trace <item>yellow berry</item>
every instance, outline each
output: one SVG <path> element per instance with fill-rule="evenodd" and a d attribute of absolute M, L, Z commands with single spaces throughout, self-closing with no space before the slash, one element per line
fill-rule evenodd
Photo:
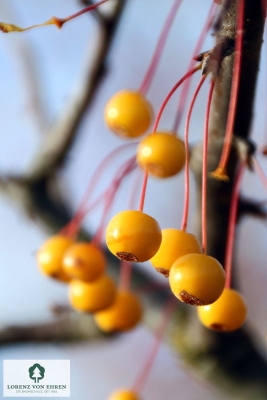
<path fill-rule="evenodd" d="M 152 118 L 152 109 L 149 103 L 143 95 L 139 91 L 133 90 L 122 90 L 124 91 L 117 92 L 108 102 L 105 108 L 104 115 L 107 126 L 115 133 L 124 138 L 133 138 L 141 136 L 150 126 Z"/>
<path fill-rule="evenodd" d="M 107 399 L 110 400 L 141 400 L 139 396 L 133 391 L 127 390 L 119 390 L 115 392 Z"/>
<path fill-rule="evenodd" d="M 87 312 L 95 312 L 104 309 L 110 305 L 114 301 L 116 294 L 116 289 L 114 281 L 107 275 L 103 275 L 96 280 L 92 282 L 85 282 L 77 280 L 70 281 L 69 292 L 69 297 L 72 307 L 78 311 Z"/>
<path fill-rule="evenodd" d="M 161 230 L 156 220 L 150 216 L 140 211 L 134 210 L 127 210 L 119 213 L 112 218 L 108 225 L 106 233 L 106 242 L 109 249 L 112 253 L 122 260 L 137 262 L 143 262 L 148 260 L 155 255 L 159 248 L 162 237 Z"/>
<path fill-rule="evenodd" d="M 102 251 L 97 247 L 91 243 L 82 242 L 80 243 L 76 243 L 70 246 L 65 253 L 63 259 L 63 266 L 65 273 L 73 279 L 73 278 L 89 282 L 94 280 L 100 277 L 105 269 L 105 258 Z"/>
<path fill-rule="evenodd" d="M 202 253 L 202 249 L 200 244 L 197 238 L 192 234 L 188 233 L 184 231 L 171 228 L 162 230 L 162 241 L 159 249 L 155 256 L 151 258 L 150 262 L 151 262 L 154 268 L 165 276 L 168 277 L 172 265 L 178 258 L 187 254 L 194 253 Z"/>
<path fill-rule="evenodd" d="M 142 308 L 139 300 L 137 296 L 131 292 L 123 291 L 119 291 L 116 296 L 115 301 L 107 308 L 99 312 L 94 315 L 95 321 L 100 329 L 106 332 L 121 331 L 126 331 L 131 329 L 137 325 L 140 321 L 142 316 Z"/>
<path fill-rule="evenodd" d="M 49 238 L 42 246 L 37 253 L 37 262 L 41 272 L 45 275 L 51 276 L 49 277 L 60 280 L 64 282 L 68 282 L 71 280 L 65 272 L 64 272 L 62 263 L 64 254 L 69 247 L 73 244 L 73 239 L 63 235 L 56 235 Z"/>
<path fill-rule="evenodd" d="M 169 280 L 172 291 L 177 298 L 183 302 L 193 305 L 201 306 L 210 304 L 214 302 L 219 298 L 223 291 L 225 283 L 225 273 L 222 266 L 216 259 L 205 254 L 188 254 L 177 259 L 172 266 L 170 271 Z"/>
<path fill-rule="evenodd" d="M 222 294 L 218 300 L 213 303 L 213 304 L 198 308 L 198 316 L 202 324 L 206 327 L 210 329 L 218 331 L 227 332 L 236 330 L 242 326 L 246 318 L 247 308 L 243 298 L 238 292 L 234 290 L 229 288 L 225 288 Z"/>
<path fill-rule="evenodd" d="M 178 173 L 183 167 L 185 163 L 185 149 L 184 142 L 170 132 L 156 132 L 142 139 L 137 150 L 137 162 L 141 168 L 148 170 L 148 173 L 158 178 L 165 178 L 170 177 Z"/>

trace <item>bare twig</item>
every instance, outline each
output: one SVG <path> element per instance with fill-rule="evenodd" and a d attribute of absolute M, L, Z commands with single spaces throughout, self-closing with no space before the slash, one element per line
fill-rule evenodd
<path fill-rule="evenodd" d="M 265 399 L 267 395 L 267 366 L 261 355 L 257 351 L 245 329 L 241 329 L 229 335 L 222 335 L 211 332 L 203 354 L 203 360 L 209 361 L 218 365 L 210 373 L 210 377 L 215 380 L 215 374 L 222 385 L 229 385 L 229 377 L 233 378 L 232 383 L 239 387 L 241 397 L 235 397 L 244 399 L 253 397 L 252 393 L 257 387 L 259 392 L 257 398 Z M 252 114 L 255 89 L 264 23 L 260 0 L 246 0 L 246 9 L 245 21 L 249 21 L 249 25 L 245 26 L 240 84 L 234 129 L 235 139 L 240 137 L 246 140 L 249 134 Z M 224 260 L 230 204 L 236 167 L 241 152 L 236 150 L 238 146 L 233 146 L 228 167 L 228 171 L 230 178 L 230 182 L 223 182 L 208 178 L 207 208 L 208 212 L 208 254 L 215 257 L 223 264 Z M 210 139 L 208 163 L 208 170 L 212 171 L 218 164 L 222 148 L 228 112 L 231 86 L 234 53 L 223 59 L 220 72 L 216 82 L 213 99 L 209 129 L 210 133 Z M 225 15 L 219 37 L 226 37 L 231 40 L 235 40 L 235 25 L 238 0 L 232 0 L 230 7 Z M 200 209 L 201 201 L 200 195 L 201 191 L 201 175 L 202 145 L 200 144 L 191 151 L 191 166 L 195 175 L 198 197 L 198 204 L 196 208 Z M 238 370 L 242 370 L 242 381 L 250 382 L 252 392 L 248 395 L 242 387 Z M 201 326 L 192 325 L 194 336 L 200 335 Z M 198 230 L 200 233 L 201 223 L 199 215 L 197 219 Z M 236 356 L 234 369 L 232 363 L 233 350 Z M 223 377 L 222 371 L 227 373 L 226 381 Z M 201 344 L 195 351 L 201 351 Z M 190 323 L 187 327 L 187 335 L 190 328 Z"/>
<path fill-rule="evenodd" d="M 32 51 L 31 47 L 24 38 L 19 36 L 14 40 L 9 41 L 7 48 L 11 58 L 11 62 L 17 67 L 15 69 L 19 75 L 18 79 L 22 82 L 22 87 L 24 91 L 26 103 L 23 106 L 25 114 L 35 122 L 35 127 L 38 133 L 42 131 L 45 121 L 45 111 L 40 97 L 39 82 L 39 78 L 36 64 L 36 60 Z M 6 1 L 1 6 L 1 14 L 4 15 L 11 20 L 15 19 L 16 15 L 15 8 L 10 6 Z"/>
<path fill-rule="evenodd" d="M 80 81 L 69 97 L 69 101 L 63 109 L 57 119 L 47 132 L 45 140 L 29 166 L 26 176 L 29 181 L 38 180 L 48 176 L 61 166 L 76 136 L 77 131 L 83 115 L 93 97 L 95 92 L 98 87 L 104 73 L 106 60 L 119 18 L 122 10 L 122 5 L 126 2 L 122 0 L 118 0 L 117 5 L 107 22 L 99 24 L 99 31 L 97 35 L 97 42 L 94 59 L 90 59 L 84 73 L 80 77 Z"/>
<path fill-rule="evenodd" d="M 117 0 L 109 16 L 103 21 L 99 21 L 99 32 L 94 59 L 88 59 L 84 73 L 69 98 L 69 100 L 54 123 L 47 132 L 43 141 L 29 166 L 27 171 L 21 176 L 0 176 L 0 191 L 6 196 L 10 198 L 31 217 L 40 221 L 48 228 L 53 231 L 59 229 L 70 221 L 71 217 L 68 207 L 60 192 L 56 178 L 56 173 L 66 159 L 72 144 L 76 137 L 78 128 L 83 116 L 89 105 L 101 81 L 106 65 L 106 61 L 109 51 L 123 8 L 126 4 L 125 0 Z"/>

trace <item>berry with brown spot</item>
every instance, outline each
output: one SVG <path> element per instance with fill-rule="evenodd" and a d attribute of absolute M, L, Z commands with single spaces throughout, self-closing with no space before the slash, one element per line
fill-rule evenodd
<path fill-rule="evenodd" d="M 225 283 L 225 273 L 222 266 L 216 259 L 205 254 L 188 254 L 178 258 L 171 267 L 169 278 L 171 289 L 175 296 L 181 301 L 191 305 L 201 306 L 210 304 L 214 302 L 219 298 L 223 291 Z"/>
<path fill-rule="evenodd" d="M 119 213 L 112 218 L 107 227 L 106 234 L 106 242 L 109 249 L 112 253 L 122 260 L 133 262 L 142 262 L 147 261 L 155 255 L 159 248 L 162 238 L 161 230 L 156 220 L 150 216 L 141 211 L 133 210 L 127 210 Z"/>
<path fill-rule="evenodd" d="M 198 309 L 198 317 L 202 324 L 206 327 L 210 329 L 223 332 L 227 332 L 236 330 L 242 326 L 246 318 L 247 308 L 244 300 L 240 293 L 234 290 L 229 288 L 225 288 L 222 294 L 219 299 L 212 304 L 199 308 Z"/>
<path fill-rule="evenodd" d="M 187 254 L 196 253 L 202 253 L 202 249 L 200 244 L 198 240 L 194 235 L 178 229 L 169 228 L 162 230 L 162 241 L 159 249 L 157 253 L 150 260 L 154 268 L 168 278 L 171 267 L 178 258 Z"/>

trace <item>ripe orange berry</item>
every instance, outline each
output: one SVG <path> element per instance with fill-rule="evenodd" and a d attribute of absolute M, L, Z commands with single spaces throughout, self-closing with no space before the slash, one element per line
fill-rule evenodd
<path fill-rule="evenodd" d="M 152 109 L 149 103 L 143 95 L 139 91 L 133 90 L 122 90 L 113 95 L 105 107 L 104 116 L 107 126 L 115 133 L 124 138 L 133 138 L 141 136 L 150 126 L 152 118 Z"/>
<path fill-rule="evenodd" d="M 143 262 L 148 260 L 155 255 L 159 248 L 162 237 L 161 230 L 156 220 L 150 216 L 140 211 L 134 210 L 127 210 L 119 213 L 112 218 L 108 225 L 106 232 L 106 242 L 109 249 L 112 253 L 122 260 L 136 262 Z"/>
<path fill-rule="evenodd" d="M 98 278 L 104 272 L 105 268 L 105 258 L 101 250 L 97 247 L 91 243 L 82 243 L 76 243 L 70 246 L 65 253 L 63 259 L 63 268 L 66 274 L 72 278 L 73 278 L 89 282 L 94 280 Z"/>
<path fill-rule="evenodd" d="M 185 149 L 184 142 L 170 132 L 157 132 L 150 135 L 141 140 L 137 150 L 137 162 L 141 168 L 147 169 L 149 173 L 155 177 L 160 178 L 165 178 L 170 177 L 178 173 L 183 167 L 185 163 Z"/>
<path fill-rule="evenodd" d="M 202 324 L 208 328 L 214 330 L 218 331 L 227 332 L 236 330 L 242 326 L 246 318 L 247 308 L 243 298 L 238 292 L 234 290 L 229 288 L 225 288 L 222 294 L 217 301 L 216 300 L 213 304 L 198 308 L 198 316 Z"/>
<path fill-rule="evenodd" d="M 114 281 L 107 275 L 103 275 L 96 280 L 92 282 L 85 282 L 77 280 L 70 281 L 69 292 L 69 297 L 72 307 L 78 311 L 87 312 L 95 312 L 104 309 L 110 305 L 114 301 L 116 294 L 116 289 Z"/>
<path fill-rule="evenodd" d="M 187 254 L 194 253 L 202 253 L 202 249 L 200 244 L 198 240 L 194 235 L 178 229 L 169 228 L 162 230 L 162 241 L 158 251 L 155 255 L 150 261 L 155 269 L 159 272 L 168 277 L 172 265 L 178 258 Z"/>
<path fill-rule="evenodd" d="M 119 291 L 116 296 L 115 301 L 107 308 L 95 314 L 94 317 L 96 323 L 100 329 L 106 332 L 121 331 L 126 331 L 131 329 L 137 325 L 140 321 L 142 316 L 142 308 L 139 300 L 137 296 L 131 292 L 123 291 Z"/>
<path fill-rule="evenodd" d="M 193 305 L 201 306 L 210 304 L 214 302 L 219 298 L 223 291 L 225 283 L 225 273 L 222 266 L 216 259 L 205 254 L 188 254 L 177 259 L 171 267 L 169 278 L 171 289 L 176 297 L 183 302 Z"/>
<path fill-rule="evenodd" d="M 63 260 L 63 256 L 66 251 L 73 243 L 73 239 L 62 235 L 56 235 L 51 237 L 42 245 L 37 254 L 37 262 L 40 269 L 43 274 L 51 277 L 52 278 L 60 280 L 64 282 L 69 282 L 70 278 L 66 274 L 63 269 L 62 260 Z"/>
<path fill-rule="evenodd" d="M 135 392 L 127 390 L 119 390 L 115 392 L 107 399 L 110 400 L 141 400 L 140 398 Z"/>

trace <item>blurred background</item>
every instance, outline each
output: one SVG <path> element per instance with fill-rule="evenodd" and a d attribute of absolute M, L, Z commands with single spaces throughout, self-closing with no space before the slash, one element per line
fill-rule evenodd
<path fill-rule="evenodd" d="M 43 277 L 36 266 L 35 253 L 50 233 L 33 218 L 29 218 L 21 208 L 19 199 L 13 201 L 7 193 L 6 184 L 10 176 L 20 176 L 26 174 L 41 147 L 47 132 L 59 117 L 67 114 L 66 106 L 81 88 L 101 39 L 96 17 L 86 14 L 65 24 L 61 30 L 51 26 L 22 33 L 0 34 L 1 112 L 0 183 L 0 262 L 1 268 L 0 291 L 0 331 L 12 326 L 24 326 L 50 323 L 55 317 L 51 312 L 51 305 L 68 303 L 68 295 L 66 286 Z M 75 139 L 62 167 L 57 173 L 60 189 L 69 210 L 74 213 L 96 168 L 106 155 L 124 142 L 109 131 L 103 120 L 103 110 L 108 99 L 118 90 L 139 87 L 146 72 L 162 28 L 174 1 L 146 0 L 127 0 L 108 55 L 105 72 L 75 134 Z M 105 400 L 111 391 L 119 387 L 130 387 L 138 374 L 153 343 L 154 333 L 142 324 L 132 332 L 110 338 L 68 343 L 56 341 L 44 344 L 20 343 L 1 345 L 1 359 L 71 359 L 71 399 Z M 246 299 L 249 309 L 247 329 L 253 333 L 253 340 L 266 358 L 267 354 L 265 338 L 267 325 L 265 313 L 267 272 L 266 265 L 266 220 L 246 218 L 238 229 L 235 258 L 237 263 L 235 272 L 240 290 Z M 212 2 L 208 1 L 184 0 L 173 24 L 148 96 L 156 114 L 167 93 L 186 71 Z M 155 400 L 183 398 L 187 400 L 211 400 L 229 398 L 209 383 L 203 381 L 187 367 L 168 345 L 163 344 L 142 393 L 142 398 Z M 48 20 L 52 16 L 65 17 L 81 10 L 82 4 L 77 0 L 23 0 L 0 0 L 0 20 L 24 27 Z M 173 227 L 180 228 L 183 203 L 183 173 L 163 181 L 149 179 L 144 211 L 156 218 L 162 228 Z M 266 137 L 266 76 L 262 73 L 266 68 L 265 49 L 263 50 L 255 108 L 252 137 L 260 145 Z M 197 99 L 190 127 L 190 144 L 200 141 L 203 129 L 208 81 Z M 241 192 L 256 200 L 265 201 L 266 193 L 259 179 L 251 172 L 246 172 Z M 133 177 L 123 185 L 116 198 L 111 215 L 128 207 Z M 123 162 L 123 156 L 109 166 L 98 183 L 96 195 L 106 188 Z M 176 94 L 167 106 L 160 123 L 162 129 L 172 129 L 178 98 Z M 84 226 L 91 234 L 97 229 L 101 215 L 100 208 L 87 216 Z M 194 229 L 195 198 L 192 179 L 192 196 L 190 200 L 189 231 Z M 137 267 L 151 275 L 151 279 L 166 283 L 147 263 Z M 214 39 L 209 32 L 202 50 L 211 49 Z M 107 14 L 115 3 L 111 0 L 100 8 Z M 262 158 L 258 159 L 267 173 L 267 162 Z M 125 153 L 124 158 L 134 154 L 133 147 Z M 199 78 L 193 78 L 192 93 Z M 179 131 L 183 135 L 184 117 Z"/>

